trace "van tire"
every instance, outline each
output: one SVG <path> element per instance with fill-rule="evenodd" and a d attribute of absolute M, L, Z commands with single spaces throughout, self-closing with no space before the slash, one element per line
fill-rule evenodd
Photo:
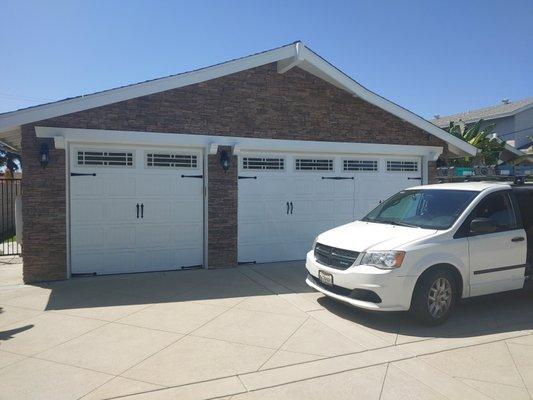
<path fill-rule="evenodd" d="M 456 303 L 458 292 L 458 287 L 454 275 L 449 271 L 439 268 L 427 272 L 422 275 L 416 285 L 413 295 L 410 311 L 423 325 L 434 326 L 442 324 L 449 318 L 452 313 Z"/>

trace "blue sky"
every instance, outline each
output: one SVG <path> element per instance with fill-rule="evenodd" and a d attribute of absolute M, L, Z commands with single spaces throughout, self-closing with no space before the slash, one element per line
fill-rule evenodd
<path fill-rule="evenodd" d="M 274 1 L 197 1 L 118 1 L 53 1 L 1 0 L 0 8 L 0 112 L 97 91 L 202 67 L 301 40 L 312 49 L 366 87 L 427 118 L 495 104 L 505 97 L 514 100 L 533 96 L 533 0 L 435 1 L 380 1 Z"/>

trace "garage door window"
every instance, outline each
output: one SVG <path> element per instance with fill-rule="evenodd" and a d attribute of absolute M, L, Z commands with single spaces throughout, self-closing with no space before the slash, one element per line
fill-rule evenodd
<path fill-rule="evenodd" d="M 285 164 L 283 158 L 275 158 L 253 157 L 244 157 L 242 160 L 242 170 L 284 170 Z"/>
<path fill-rule="evenodd" d="M 297 158 L 295 161 L 295 169 L 298 171 L 333 171 L 333 159 L 320 159 Z"/>
<path fill-rule="evenodd" d="M 146 167 L 151 168 L 170 168 L 174 169 L 191 168 L 197 168 L 198 164 L 198 159 L 197 155 L 188 154 L 170 153 L 160 153 L 162 152 L 154 153 L 150 152 L 146 154 Z"/>
<path fill-rule="evenodd" d="M 346 171 L 370 172 L 374 172 L 378 170 L 378 160 L 372 160 L 350 159 L 344 159 L 343 162 L 343 170 Z"/>
<path fill-rule="evenodd" d="M 387 171 L 390 172 L 417 172 L 418 170 L 418 162 L 416 161 L 398 160 L 388 160 L 387 163 Z"/>
<path fill-rule="evenodd" d="M 134 167 L 134 157 L 132 152 L 126 152 L 114 150 L 102 151 L 95 151 L 92 150 L 88 151 L 77 151 L 77 166 L 111 166 L 116 167 L 120 166 L 127 167 Z"/>

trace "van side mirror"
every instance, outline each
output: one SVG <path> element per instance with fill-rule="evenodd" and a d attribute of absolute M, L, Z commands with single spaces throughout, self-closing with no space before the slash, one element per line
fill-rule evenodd
<path fill-rule="evenodd" d="M 496 225 L 491 219 L 487 218 L 476 218 L 471 221 L 470 226 L 470 230 L 472 233 L 479 234 L 486 234 L 495 232 L 497 230 L 497 226 Z"/>

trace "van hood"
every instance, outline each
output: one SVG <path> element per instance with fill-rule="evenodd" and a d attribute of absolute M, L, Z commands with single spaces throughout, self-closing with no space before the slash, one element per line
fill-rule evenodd
<path fill-rule="evenodd" d="M 322 244 L 338 248 L 360 252 L 370 250 L 394 250 L 413 241 L 428 237 L 436 233 L 436 230 L 399 226 L 395 225 L 360 221 L 356 221 L 351 223 L 332 229 L 323 233 L 318 236 L 317 241 Z"/>

